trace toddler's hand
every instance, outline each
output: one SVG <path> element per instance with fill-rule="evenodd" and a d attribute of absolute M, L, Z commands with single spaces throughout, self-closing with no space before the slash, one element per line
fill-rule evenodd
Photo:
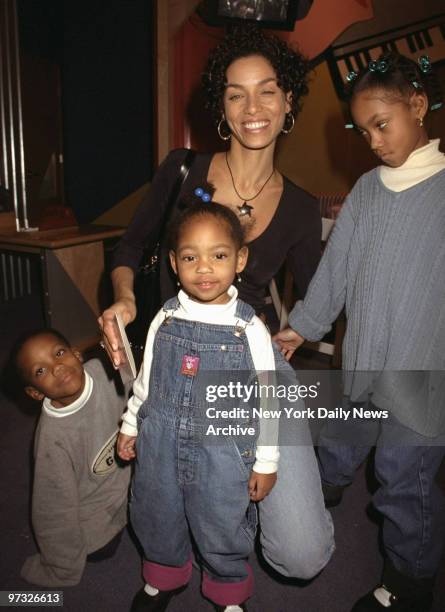
<path fill-rule="evenodd" d="M 254 471 L 252 471 L 249 481 L 248 486 L 249 493 L 251 501 L 255 501 L 256 502 L 260 501 L 269 494 L 276 482 L 277 478 L 277 473 L 263 474 L 257 473 Z"/>
<path fill-rule="evenodd" d="M 117 440 L 117 453 L 120 458 L 125 461 L 129 461 L 135 458 L 136 456 L 135 448 L 136 436 L 131 436 L 121 433 L 119 433 Z"/>

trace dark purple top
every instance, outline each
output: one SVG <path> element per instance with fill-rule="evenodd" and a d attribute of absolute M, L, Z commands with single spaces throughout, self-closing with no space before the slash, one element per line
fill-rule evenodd
<path fill-rule="evenodd" d="M 264 309 L 264 300 L 269 282 L 278 272 L 285 260 L 287 260 L 295 282 L 298 298 L 303 298 L 312 277 L 319 263 L 321 251 L 321 221 L 318 201 L 305 191 L 284 177 L 283 191 L 278 206 L 269 224 L 262 234 L 248 244 L 249 254 L 247 265 L 241 276 L 242 280 L 237 286 L 240 298 L 253 306 L 258 313 Z M 125 233 L 118 245 L 114 254 L 113 267 L 127 266 L 137 271 L 144 249 L 153 249 L 159 239 L 158 235 L 170 191 L 173 187 L 186 152 L 185 148 L 171 151 L 155 174 L 149 193 L 143 199 Z M 206 181 L 213 154 L 198 153 L 182 186 L 178 200 L 201 184 Z M 176 281 L 168 260 L 166 247 L 164 247 L 161 263 L 161 297 L 163 302 L 177 293 Z"/>

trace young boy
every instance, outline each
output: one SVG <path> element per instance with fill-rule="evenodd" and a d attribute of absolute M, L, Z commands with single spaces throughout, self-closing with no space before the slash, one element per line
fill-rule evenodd
<path fill-rule="evenodd" d="M 113 381 L 108 378 L 99 359 L 90 360 L 83 366 L 80 354 L 56 330 L 44 329 L 26 337 L 15 347 L 13 361 L 24 385 L 25 392 L 35 400 L 43 401 L 42 410 L 35 435 L 34 450 L 35 463 L 32 502 L 32 522 L 40 553 L 28 557 L 21 571 L 22 577 L 33 584 L 48 586 L 71 586 L 80 581 L 87 558 L 95 560 L 108 556 L 127 520 L 127 494 L 131 469 L 117 465 L 115 458 L 115 442 L 119 424 L 126 401 L 125 395 L 119 396 Z"/>

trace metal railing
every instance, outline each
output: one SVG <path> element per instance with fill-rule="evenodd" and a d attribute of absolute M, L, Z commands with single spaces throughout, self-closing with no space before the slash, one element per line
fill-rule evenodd
<path fill-rule="evenodd" d="M 1 143 L 0 188 L 12 196 L 17 231 L 28 231 L 34 229 L 29 226 L 27 204 L 24 144 L 20 62 L 18 24 L 16 0 L 0 0 L 0 119 Z"/>

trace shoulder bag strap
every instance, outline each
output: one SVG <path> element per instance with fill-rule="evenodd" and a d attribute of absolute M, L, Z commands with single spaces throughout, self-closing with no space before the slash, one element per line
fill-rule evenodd
<path fill-rule="evenodd" d="M 188 175 L 191 167 L 196 156 L 196 152 L 193 150 L 188 150 L 181 165 L 178 176 L 174 184 L 168 200 L 167 206 L 164 214 L 159 234 L 162 237 L 166 228 L 172 211 L 182 186 Z"/>

